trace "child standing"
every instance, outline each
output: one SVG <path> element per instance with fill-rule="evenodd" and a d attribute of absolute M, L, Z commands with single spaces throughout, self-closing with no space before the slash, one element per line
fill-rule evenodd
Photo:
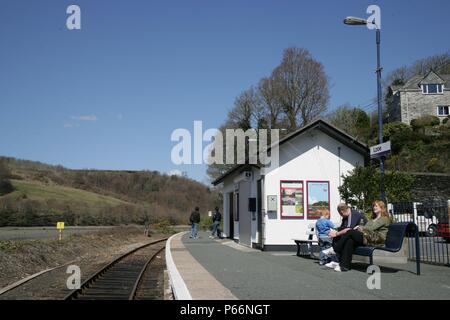
<path fill-rule="evenodd" d="M 330 220 L 330 214 L 329 210 L 322 210 L 320 219 L 316 221 L 316 230 L 320 248 L 321 252 L 320 253 L 320 258 L 319 265 L 324 265 L 328 262 L 328 258 L 322 251 L 332 246 L 332 240 L 328 234 L 331 229 L 335 228 L 334 224 Z"/>

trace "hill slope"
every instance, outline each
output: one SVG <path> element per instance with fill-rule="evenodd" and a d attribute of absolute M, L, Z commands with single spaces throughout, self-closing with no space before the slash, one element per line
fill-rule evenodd
<path fill-rule="evenodd" d="M 186 178 L 164 175 L 154 171 L 110 171 L 88 170 L 72 170 L 57 166 L 52 166 L 36 162 L 11 158 L 0 157 L 0 161 L 10 169 L 9 178 L 16 191 L 0 197 L 0 226 L 11 225 L 46 225 L 51 224 L 62 219 L 72 225 L 107 225 L 125 223 L 142 223 L 146 220 L 152 221 L 167 220 L 174 223 L 185 223 L 192 208 L 198 205 L 204 213 L 220 203 L 219 194 L 215 191 L 200 183 Z"/>
<path fill-rule="evenodd" d="M 78 189 L 56 185 L 48 185 L 35 181 L 11 180 L 13 186 L 15 190 L 9 196 L 17 199 L 25 197 L 30 200 L 43 201 L 70 201 L 76 203 L 88 203 L 97 206 L 106 206 L 104 205 L 114 206 L 126 204 L 131 204 L 115 198 L 94 193 Z"/>

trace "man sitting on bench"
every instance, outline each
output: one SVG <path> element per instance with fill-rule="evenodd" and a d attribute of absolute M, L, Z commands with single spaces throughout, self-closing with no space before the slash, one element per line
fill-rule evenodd
<path fill-rule="evenodd" d="M 356 210 L 352 209 L 345 203 L 341 203 L 337 206 L 337 210 L 342 219 L 341 225 L 335 230 L 331 230 L 328 237 L 332 238 L 332 244 L 336 243 L 345 233 L 359 225 L 363 225 L 367 223 L 367 219 L 364 214 Z M 338 264 L 335 262 L 338 262 L 338 257 L 334 256 L 330 257 L 326 257 L 327 260 L 333 260 L 325 265 L 331 268 L 335 268 Z M 322 251 L 321 252 L 321 256 L 326 256 Z"/>
<path fill-rule="evenodd" d="M 345 203 L 340 203 L 337 207 L 338 212 L 342 218 L 342 222 L 340 226 L 337 231 L 332 231 L 330 235 L 333 239 L 333 244 L 340 239 L 340 237 L 350 230 L 354 229 L 357 225 L 365 225 L 368 221 L 364 214 L 356 210 L 352 209 Z"/>
<path fill-rule="evenodd" d="M 338 254 L 340 258 L 340 263 L 335 262 L 331 262 L 325 266 L 332 268 L 336 271 L 347 271 L 351 269 L 352 256 L 355 250 L 358 246 L 375 245 L 379 245 L 385 243 L 388 230 L 391 220 L 385 206 L 383 201 L 375 200 L 372 205 L 372 220 L 364 226 L 356 226 L 352 229 L 348 230 L 335 242 L 334 242 L 332 247 L 323 251 L 324 254 L 329 255 L 334 255 Z M 330 236 L 332 237 L 338 232 L 330 232 Z"/>

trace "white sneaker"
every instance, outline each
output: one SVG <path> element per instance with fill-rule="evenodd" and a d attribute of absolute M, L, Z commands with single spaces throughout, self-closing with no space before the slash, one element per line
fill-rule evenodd
<path fill-rule="evenodd" d="M 214 239 L 214 236 L 209 236 L 210 239 Z"/>
<path fill-rule="evenodd" d="M 329 268 L 334 269 L 339 266 L 339 263 L 335 262 L 336 261 L 332 261 L 326 264 L 324 265 Z"/>
<path fill-rule="evenodd" d="M 335 251 L 334 251 L 333 247 L 330 247 L 330 248 L 323 250 L 322 253 L 328 256 L 336 255 Z"/>
<path fill-rule="evenodd" d="M 342 271 L 340 266 L 338 264 L 334 269 L 335 271 L 340 272 Z"/>

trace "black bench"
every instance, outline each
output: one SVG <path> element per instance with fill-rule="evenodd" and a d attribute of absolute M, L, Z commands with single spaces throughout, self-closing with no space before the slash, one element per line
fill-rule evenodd
<path fill-rule="evenodd" d="M 420 276 L 420 256 L 419 235 L 418 228 L 416 224 L 411 222 L 405 222 L 403 223 L 394 223 L 390 225 L 388 231 L 386 239 L 384 246 L 361 246 L 357 247 L 354 253 L 355 255 L 366 256 L 370 257 L 370 265 L 373 265 L 373 252 L 376 250 L 381 250 L 396 253 L 402 248 L 403 240 L 406 235 L 408 231 L 414 231 L 415 235 L 416 257 L 416 274 Z"/>

